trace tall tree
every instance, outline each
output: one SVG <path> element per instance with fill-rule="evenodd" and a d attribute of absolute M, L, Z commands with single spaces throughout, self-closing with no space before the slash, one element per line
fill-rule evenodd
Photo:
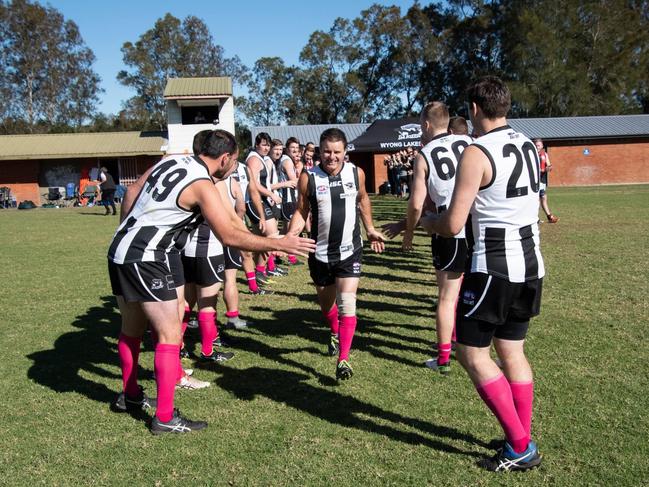
<path fill-rule="evenodd" d="M 562 1 L 554 0 L 519 0 L 510 3 L 512 9 L 507 22 L 512 29 L 504 34 L 506 71 L 513 81 L 513 94 L 516 101 L 515 109 L 523 116 L 561 116 L 632 113 L 642 111 L 642 94 L 649 66 L 649 32 L 646 15 L 642 16 L 642 3 L 619 0 Z"/>
<path fill-rule="evenodd" d="M 45 7 L 27 0 L 12 0 L 9 4 L 0 0 L 0 93 L 3 98 L 1 113 L 4 126 L 23 127 L 30 131 L 48 131 L 54 127 L 79 126 L 94 115 L 98 99 L 100 79 L 91 67 L 95 57 L 91 50 L 86 47 L 75 23 L 65 19 L 60 12 L 51 7 Z"/>
<path fill-rule="evenodd" d="M 251 122 L 261 126 L 280 124 L 287 120 L 287 109 L 291 95 L 290 82 L 294 75 L 295 68 L 287 67 L 282 59 L 278 57 L 264 57 L 256 61 L 254 66 L 249 74 L 247 83 L 248 95 L 240 106 Z"/>
<path fill-rule="evenodd" d="M 134 89 L 137 95 L 126 102 L 125 109 L 130 116 L 140 121 L 143 128 L 163 129 L 166 125 L 165 106 L 163 94 L 167 79 L 171 77 L 192 77 L 231 76 L 235 82 L 241 81 L 245 75 L 246 69 L 238 57 L 226 58 L 222 47 L 215 44 L 207 26 L 202 20 L 194 16 L 189 16 L 181 20 L 168 13 L 164 17 L 156 21 L 153 28 L 145 32 L 135 43 L 127 42 L 123 44 L 122 51 L 124 63 L 130 69 L 120 71 L 116 78 L 123 84 Z"/>

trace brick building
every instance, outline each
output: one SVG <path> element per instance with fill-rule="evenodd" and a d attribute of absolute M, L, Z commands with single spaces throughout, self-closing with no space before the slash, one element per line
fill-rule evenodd
<path fill-rule="evenodd" d="M 63 195 L 68 184 L 74 184 L 81 193 L 89 182 L 89 175 L 92 168 L 105 167 L 117 183 L 127 187 L 164 155 L 191 153 L 193 136 L 203 129 L 224 129 L 234 134 L 234 108 L 232 92 L 232 80 L 228 77 L 206 78 L 172 78 L 168 80 L 164 94 L 169 129 L 164 132 L 124 132 L 21 135 L 0 136 L 0 187 L 8 187 L 17 201 L 31 200 L 38 205 L 44 203 L 49 188 L 58 187 Z"/>
<path fill-rule="evenodd" d="M 568 117 L 528 119 L 509 119 L 510 126 L 532 138 L 543 138 L 553 164 L 553 171 L 550 176 L 551 184 L 557 186 L 574 186 L 616 184 L 649 183 L 649 115 L 623 115 L 617 116 Z M 418 119 L 398 119 L 394 120 L 378 120 L 371 124 L 342 124 L 335 126 L 346 132 L 350 142 L 350 159 L 365 170 L 368 192 L 375 192 L 388 179 L 384 160 L 392 153 L 408 146 L 419 147 L 421 132 L 417 130 Z M 286 127 L 256 127 L 252 129 L 253 138 L 261 129 L 282 140 L 293 135 L 307 133 L 317 142 L 319 134 L 305 126 Z M 363 125 L 365 130 L 357 136 L 353 136 Z"/>

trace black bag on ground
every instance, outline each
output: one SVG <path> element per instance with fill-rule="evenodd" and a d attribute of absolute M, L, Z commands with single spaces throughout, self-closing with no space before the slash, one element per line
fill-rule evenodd
<path fill-rule="evenodd" d="M 18 209 L 32 209 L 37 207 L 32 200 L 26 200 L 19 203 L 21 204 L 18 205 Z"/>

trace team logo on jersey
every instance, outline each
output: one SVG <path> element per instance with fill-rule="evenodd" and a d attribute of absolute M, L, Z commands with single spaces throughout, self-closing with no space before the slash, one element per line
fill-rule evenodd
<path fill-rule="evenodd" d="M 469 290 L 466 290 L 463 294 L 463 303 L 467 305 L 471 306 L 475 305 L 476 296 L 475 293 Z"/>
<path fill-rule="evenodd" d="M 352 272 L 355 274 L 360 274 L 361 272 L 361 263 L 359 262 L 354 262 L 352 266 Z"/>
<path fill-rule="evenodd" d="M 398 130 L 398 140 L 420 139 L 422 134 L 420 124 L 416 124 L 412 123 L 413 124 L 408 124 L 401 126 Z"/>
<path fill-rule="evenodd" d="M 348 182 L 344 184 L 344 186 L 346 190 L 350 190 L 354 188 L 354 186 L 355 186 L 353 182 Z"/>
<path fill-rule="evenodd" d="M 223 264 L 220 264 L 217 269 L 217 273 L 219 273 L 224 272 L 225 268 Z"/>
<path fill-rule="evenodd" d="M 157 278 L 151 280 L 151 290 L 158 290 L 163 288 L 163 283 L 162 279 L 157 279 Z"/>

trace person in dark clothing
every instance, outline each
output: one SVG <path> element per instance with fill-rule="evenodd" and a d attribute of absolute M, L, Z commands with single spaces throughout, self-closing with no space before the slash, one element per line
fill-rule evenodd
<path fill-rule="evenodd" d="M 106 167 L 101 167 L 99 177 L 99 184 L 101 189 L 102 199 L 102 203 L 105 207 L 106 211 L 105 215 L 107 216 L 111 214 L 109 209 L 109 205 L 112 209 L 112 215 L 116 215 L 116 209 L 114 201 L 115 197 L 116 185 L 112 176 L 108 171 Z"/>

